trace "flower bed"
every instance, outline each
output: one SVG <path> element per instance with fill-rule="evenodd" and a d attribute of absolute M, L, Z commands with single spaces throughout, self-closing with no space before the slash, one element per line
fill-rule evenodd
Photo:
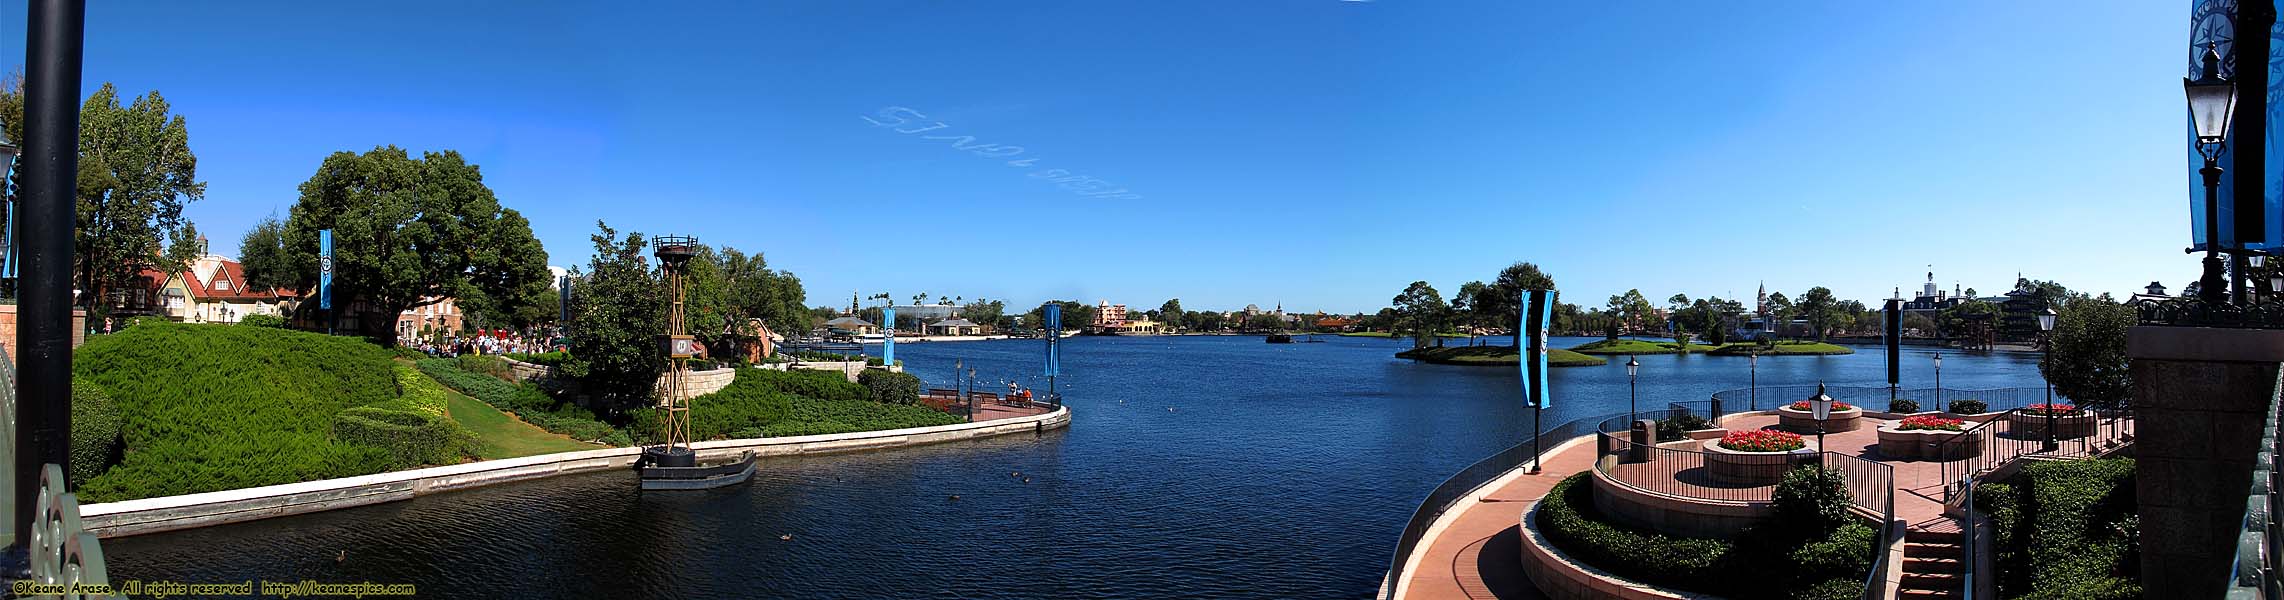
<path fill-rule="evenodd" d="M 2043 439 L 2050 424 L 2055 430 L 2055 437 L 2059 439 L 2070 439 L 2091 436 L 2097 424 L 2093 413 L 2069 404 L 2033 404 L 2028 407 L 2007 413 L 2004 418 L 2008 421 L 2007 433 L 2013 437 Z"/>
<path fill-rule="evenodd" d="M 1752 486 L 1773 484 L 1781 480 L 1785 472 L 1794 466 L 1812 460 L 1819 453 L 1801 436 L 1790 432 L 1771 430 L 1731 431 L 1722 438 L 1702 441 L 1705 454 L 1705 469 L 1715 483 Z"/>
<path fill-rule="evenodd" d="M 1961 435 L 1966 424 L 1961 420 L 1929 415 L 1917 415 L 1877 429 L 1879 454 L 1885 459 L 1957 460 L 1981 455 L 1987 435 L 1981 433 Z"/>
<path fill-rule="evenodd" d="M 1813 404 L 1809 401 L 1804 400 L 1797 401 L 1789 405 L 1789 409 L 1806 412 L 1812 412 Z M 1850 410 L 1855 407 L 1845 402 L 1834 401 L 1832 404 L 1832 409 L 1835 413 Z"/>
<path fill-rule="evenodd" d="M 1782 429 L 1800 433 L 1816 433 L 1820 425 L 1804 400 L 1778 409 L 1779 425 Z M 1834 402 L 1833 407 L 1825 420 L 1821 422 L 1824 433 L 1834 433 L 1859 430 L 1864 411 L 1859 407 L 1840 402 Z"/>
<path fill-rule="evenodd" d="M 1963 419 L 1952 419 L 1931 415 L 1919 415 L 1905 418 L 1897 424 L 1895 428 L 1902 431 L 1912 431 L 1927 430 L 1956 432 L 1963 430 Z"/>

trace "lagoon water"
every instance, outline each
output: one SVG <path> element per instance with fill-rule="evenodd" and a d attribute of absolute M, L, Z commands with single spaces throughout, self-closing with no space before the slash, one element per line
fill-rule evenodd
<path fill-rule="evenodd" d="M 295 581 L 415 583 L 424 597 L 769 598 L 1361 598 L 1371 596 L 1390 560 L 1391 546 L 1421 497 L 1453 472 L 1526 436 L 1532 427 L 1512 368 L 1423 365 L 1391 357 L 1408 341 L 1323 336 L 1324 343 L 1266 344 L 1258 336 L 1079 338 L 1066 341 L 1061 382 L 1075 421 L 1065 430 L 911 449 L 766 461 L 749 485 L 701 493 L 639 494 L 631 473 L 605 472 L 502 485 L 376 506 L 104 541 L 112 578 L 204 582 Z M 1039 372 L 1042 341 L 900 343 L 897 357 L 932 387 L 949 387 L 955 359 L 973 366 L 989 387 Z M 1640 405 L 1699 400 L 1748 383 L 1745 357 L 1641 356 Z M 1607 366 L 1554 369 L 1548 423 L 1625 410 L 1628 382 L 1620 356 Z M 1759 361 L 1759 384 L 1881 384 L 1885 371 L 1878 347 L 1852 355 L 1765 357 Z M 2034 355 L 1945 353 L 1946 388 L 2040 386 Z M 1932 386 L 1931 349 L 1906 349 L 1903 375 L 1908 387 Z M 1557 338 L 1558 348 L 1591 341 Z"/>

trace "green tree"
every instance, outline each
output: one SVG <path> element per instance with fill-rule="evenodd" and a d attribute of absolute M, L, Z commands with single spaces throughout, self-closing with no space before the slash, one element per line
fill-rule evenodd
<path fill-rule="evenodd" d="M 1225 325 L 1225 315 L 1218 311 L 1201 311 L 1191 313 L 1184 318 L 1198 331 L 1221 331 Z"/>
<path fill-rule="evenodd" d="M 1415 281 L 1393 299 L 1392 304 L 1401 316 L 1398 322 L 1399 331 L 1410 333 L 1417 348 L 1427 346 L 1431 340 L 1441 346 L 1441 338 L 1435 336 L 1446 328 L 1451 310 L 1437 291 L 1425 281 Z"/>
<path fill-rule="evenodd" d="M 1653 318 L 1655 309 L 1638 289 L 1629 289 L 1626 293 L 1610 296 L 1607 305 L 1609 312 L 1622 321 L 1626 330 L 1637 331 L 1645 328 L 1645 324 Z"/>
<path fill-rule="evenodd" d="M 1526 262 L 1516 262 L 1501 270 L 1494 280 L 1476 297 L 1470 300 L 1471 310 L 1491 317 L 1486 325 L 1510 329 L 1513 346 L 1522 348 L 1522 335 L 1520 317 L 1524 290 L 1555 290 L 1555 281 L 1534 264 Z"/>
<path fill-rule="evenodd" d="M 1815 339 L 1820 342 L 1825 340 L 1830 330 L 1838 325 L 1841 318 L 1847 315 L 1838 300 L 1828 288 L 1817 285 L 1801 295 L 1795 306 L 1803 318 L 1807 320 Z"/>
<path fill-rule="evenodd" d="M 94 324 L 109 314 L 110 298 L 147 267 L 171 273 L 181 271 L 200 249 L 195 233 L 182 214 L 186 204 L 203 198 L 205 183 L 196 180 L 197 159 L 190 147 L 186 122 L 157 91 L 151 91 L 122 106 L 117 88 L 108 81 L 87 97 L 81 109 L 79 140 L 79 176 L 76 184 L 75 281 Z M 12 74 L 0 83 L 0 124 L 21 143 L 24 126 L 22 76 Z"/>
<path fill-rule="evenodd" d="M 393 346 L 395 315 L 407 309 L 476 293 L 495 300 L 495 307 L 512 313 L 527 297 L 528 285 L 547 278 L 546 253 L 520 212 L 502 207 L 484 183 L 477 166 L 466 163 L 456 151 L 428 152 L 419 160 L 392 145 L 361 154 L 340 151 L 326 158 L 312 177 L 300 186 L 301 199 L 293 206 L 284 231 L 285 262 L 295 268 L 295 289 L 313 289 L 318 278 L 318 231 L 332 229 L 337 308 L 346 299 L 363 299 L 367 312 L 360 319 L 366 334 Z"/>
<path fill-rule="evenodd" d="M 1286 322 L 1276 315 L 1268 313 L 1260 313 L 1247 319 L 1246 328 L 1255 331 L 1279 332 L 1284 330 Z"/>
<path fill-rule="evenodd" d="M 1182 310 L 1179 298 L 1168 300 L 1158 309 L 1165 326 L 1170 329 L 1181 329 L 1188 321 L 1188 315 Z"/>
<path fill-rule="evenodd" d="M 1461 285 L 1450 301 L 1454 319 L 1459 326 L 1470 329 L 1469 345 L 1476 345 L 1472 329 L 1494 321 L 1495 317 L 1476 308 L 1475 300 L 1485 295 L 1490 287 L 1480 281 L 1470 281 Z"/>
<path fill-rule="evenodd" d="M 1766 324 L 1771 336 L 1780 335 L 1799 313 L 1798 309 L 1790 299 L 1780 292 L 1771 293 L 1768 302 L 1768 310 L 1771 322 Z"/>
<path fill-rule="evenodd" d="M 2135 325 L 2137 316 L 2133 307 L 2100 299 L 2080 299 L 2067 302 L 2058 312 L 2055 327 L 2049 338 L 2050 348 L 2040 361 L 2040 371 L 2052 384 L 2056 393 L 2083 404 L 2106 408 L 2118 406 L 2130 396 L 2131 384 L 2126 338 L 2128 329 Z"/>
<path fill-rule="evenodd" d="M 997 328 L 1004 328 L 1001 322 L 1005 307 L 1004 301 L 998 300 L 979 299 L 964 305 L 961 310 L 962 317 L 976 323 Z"/>
<path fill-rule="evenodd" d="M 587 268 L 575 279 L 569 342 L 572 357 L 560 365 L 564 373 L 578 380 L 587 392 L 601 399 L 602 409 L 621 416 L 626 410 L 650 405 L 657 376 L 667 364 L 656 337 L 665 332 L 666 308 L 660 278 L 650 269 L 646 237 L 635 231 L 623 236 L 599 220 L 597 233 L 590 237 L 595 249 Z"/>
<path fill-rule="evenodd" d="M 239 256 L 247 286 L 255 290 L 292 289 L 295 281 L 295 270 L 285 261 L 284 226 L 274 213 L 258 223 L 242 237 L 239 247 Z"/>

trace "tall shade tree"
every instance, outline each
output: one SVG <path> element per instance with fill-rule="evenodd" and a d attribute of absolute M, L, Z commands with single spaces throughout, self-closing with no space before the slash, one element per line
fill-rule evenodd
<path fill-rule="evenodd" d="M 1607 303 L 1608 311 L 1621 320 L 1627 330 L 1642 330 L 1654 315 L 1655 308 L 1638 289 L 1629 289 L 1626 293 L 1610 296 Z"/>
<path fill-rule="evenodd" d="M 1470 281 L 1461 285 L 1451 299 L 1450 303 L 1454 318 L 1460 325 L 1470 328 L 1479 327 L 1495 320 L 1495 316 L 1480 310 L 1475 301 L 1486 295 L 1489 286 L 1480 281 Z M 1474 331 L 1469 331 L 1469 346 L 1475 345 Z"/>
<path fill-rule="evenodd" d="M 1519 349 L 1522 345 L 1520 314 L 1524 290 L 1555 290 L 1555 281 L 1535 264 L 1526 262 L 1516 262 L 1500 271 L 1497 277 L 1476 297 L 1469 301 L 1472 310 L 1490 317 L 1486 325 L 1510 329 L 1513 344 Z"/>
<path fill-rule="evenodd" d="M 1166 300 L 1159 309 L 1165 326 L 1169 329 L 1181 329 L 1187 321 L 1187 316 L 1181 306 L 1179 298 Z"/>
<path fill-rule="evenodd" d="M 239 257 L 246 280 L 246 285 L 253 290 L 288 289 L 294 288 L 296 273 L 285 258 L 284 235 L 284 224 L 273 213 L 244 234 L 239 245 Z"/>
<path fill-rule="evenodd" d="M 395 315 L 407 309 L 479 293 L 503 311 L 513 312 L 533 282 L 547 279 L 546 253 L 519 212 L 502 207 L 482 180 L 478 167 L 468 163 L 455 151 L 427 152 L 418 160 L 395 146 L 382 146 L 363 154 L 339 152 L 325 158 L 314 175 L 300 186 L 301 198 L 292 208 L 284 233 L 285 261 L 295 269 L 295 289 L 315 289 L 319 230 L 333 229 L 336 310 L 364 302 L 359 321 L 368 335 L 393 345 Z"/>
<path fill-rule="evenodd" d="M 1808 323 L 1816 340 L 1820 342 L 1826 339 L 1828 332 L 1839 323 L 1842 318 L 1848 316 L 1840 302 L 1828 288 L 1818 285 L 1801 294 L 1794 306 Z"/>
<path fill-rule="evenodd" d="M 75 282 L 84 291 L 80 300 L 99 321 L 113 303 L 108 300 L 146 267 L 172 273 L 182 271 L 204 248 L 182 214 L 186 204 L 203 198 L 205 183 L 196 180 L 197 160 L 189 145 L 186 119 L 170 113 L 170 104 L 156 91 L 151 91 L 122 106 L 117 88 L 108 81 L 87 97 L 82 106 L 79 141 L 79 178 L 76 185 Z M 0 125 L 20 144 L 24 129 L 23 77 L 15 73 L 0 81 Z"/>
<path fill-rule="evenodd" d="M 2119 406 L 2131 393 L 2129 361 L 2126 353 L 2128 329 L 2135 325 L 2136 315 L 2133 307 L 2109 301 L 2105 298 L 2091 299 L 2081 297 L 2065 303 L 2057 312 L 2056 324 L 2050 338 L 2050 348 L 2040 361 L 2040 371 L 2053 385 L 2055 392 L 2081 404 L 2107 408 Z"/>
<path fill-rule="evenodd" d="M 625 411 L 649 405 L 657 377 L 667 362 L 656 338 L 665 332 L 666 306 L 659 277 L 650 267 L 646 238 L 637 231 L 620 236 L 616 230 L 598 220 L 598 232 L 591 237 L 595 250 L 585 270 L 574 278 L 569 344 L 572 357 L 561 365 L 565 374 L 577 379 L 585 390 L 601 399 L 603 409 L 621 416 Z"/>
<path fill-rule="evenodd" d="M 1426 347 L 1431 340 L 1440 345 L 1442 339 L 1436 336 L 1446 327 L 1451 310 L 1437 290 L 1424 281 L 1415 281 L 1391 300 L 1400 317 L 1398 323 L 1398 332 L 1408 332 L 1414 341 L 1415 347 Z"/>

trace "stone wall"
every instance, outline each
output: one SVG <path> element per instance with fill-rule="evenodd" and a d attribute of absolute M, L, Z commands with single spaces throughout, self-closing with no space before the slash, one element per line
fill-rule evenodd
<path fill-rule="evenodd" d="M 2278 392 L 2279 362 L 2284 362 L 2284 331 L 2140 326 L 2129 330 L 2128 342 L 2136 432 L 2136 482 L 2141 538 L 2141 580 L 2150 597 L 2220 598 L 2229 582 L 2236 552 L 2236 534 L 2241 528 L 2268 405 Z"/>
<path fill-rule="evenodd" d="M 20 354 L 17 346 L 18 342 L 17 318 L 18 304 L 0 304 L 0 350 L 4 350 L 11 363 L 16 362 L 16 357 Z M 84 344 L 86 327 L 86 310 L 76 308 L 72 313 L 72 334 L 71 347 L 75 349 Z"/>
<path fill-rule="evenodd" d="M 403 500 L 428 494 L 552 476 L 612 469 L 625 470 L 630 485 L 635 476 L 630 467 L 642 450 L 635 446 L 485 461 L 337 479 L 87 505 L 80 507 L 85 527 L 105 538 L 199 527 Z M 893 448 L 1044 431 L 1067 427 L 1072 417 L 1067 407 L 1039 415 L 938 426 L 838 434 L 710 441 L 691 444 L 701 461 L 729 460 L 749 450 L 762 457 L 819 454 Z"/>

